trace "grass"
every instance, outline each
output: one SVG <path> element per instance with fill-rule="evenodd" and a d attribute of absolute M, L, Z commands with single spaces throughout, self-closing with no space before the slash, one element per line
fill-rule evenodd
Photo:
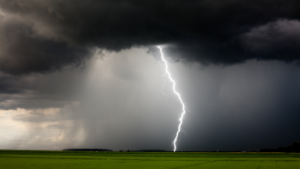
<path fill-rule="evenodd" d="M 141 169 L 145 168 L 146 169 L 184 168 L 191 169 L 195 168 L 208 169 L 214 169 L 218 168 L 227 169 L 242 169 L 240 168 L 251 169 L 300 169 L 300 154 L 292 153 L 183 153 L 159 152 L 161 153 L 143 152 L 73 152 L 51 151 L 10 151 L 2 150 L 0 153 L 0 168 L 3 169 L 54 169 L 83 169 L 87 168 L 91 169 L 96 168 L 118 169 L 120 168 Z"/>

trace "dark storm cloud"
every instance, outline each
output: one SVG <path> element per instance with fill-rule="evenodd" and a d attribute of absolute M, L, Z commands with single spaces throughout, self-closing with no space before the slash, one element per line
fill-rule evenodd
<path fill-rule="evenodd" d="M 3 76 L 0 75 L 0 93 L 5 94 L 12 94 L 19 93 L 23 92 L 24 88 L 24 86 L 21 86 L 19 82 L 18 84 L 18 80 L 14 77 L 9 77 L 5 76 L 1 75 Z M 20 88 L 21 87 L 23 88 Z"/>
<path fill-rule="evenodd" d="M 55 147 L 68 148 L 73 146 L 94 148 L 133 149 L 153 148 L 172 149 L 172 142 L 177 128 L 179 104 L 168 84 L 162 89 L 161 75 L 164 70 L 153 57 L 146 54 L 148 46 L 153 55 L 158 53 L 155 45 L 162 45 L 166 54 L 175 60 L 191 62 L 189 67 L 180 63 L 174 64 L 170 63 L 170 69 L 189 111 L 186 115 L 183 127 L 187 134 L 181 133 L 178 144 L 181 150 L 193 149 L 200 150 L 242 150 L 247 147 L 252 148 L 267 148 L 268 142 L 273 142 L 274 148 L 299 140 L 298 128 L 300 91 L 299 66 L 282 62 L 290 62 L 299 60 L 300 24 L 300 1 L 296 0 L 171 0 L 100 0 L 0 0 L 0 109 L 1 131 L 7 134 L 14 133 L 17 139 L 23 130 L 12 129 L 17 124 L 26 124 L 29 134 L 23 137 L 24 147 L 35 148 Z M 70 67 L 83 65 L 87 65 L 85 70 L 57 71 Z M 98 50 L 107 56 L 101 60 L 91 56 Z M 209 64 L 232 65 L 226 67 L 214 66 L 206 67 L 194 62 Z M 270 62 L 264 61 L 257 63 L 255 60 L 281 60 Z M 167 99 L 162 95 L 161 90 L 168 95 Z M 11 117 L 11 121 L 5 121 L 6 116 Z M 2 122 L 6 123 L 7 129 L 3 128 Z"/>
<path fill-rule="evenodd" d="M 250 59 L 270 60 L 274 59 L 286 61 L 299 60 L 299 29 L 300 9 L 300 2 L 296 0 L 255 0 L 251 1 L 245 0 L 192 0 L 188 1 L 178 0 L 167 1 L 157 0 L 145 1 L 129 0 L 125 1 L 119 0 L 104 0 L 100 1 L 92 0 L 83 1 L 79 0 L 47 0 L 43 1 L 27 0 L 0 0 L 0 7 L 4 12 L 1 21 L 1 44 L 6 44 L 1 47 L 0 67 L 1 71 L 12 74 L 21 74 L 33 72 L 45 72 L 59 69 L 66 65 L 73 64 L 80 64 L 90 53 L 89 48 L 96 47 L 113 51 L 118 51 L 135 46 L 145 46 L 161 44 L 167 44 L 171 45 L 166 50 L 169 54 L 176 55 L 180 59 L 205 63 L 222 64 L 230 64 L 243 62 Z M 6 16 L 13 16 L 10 22 L 4 22 Z M 290 25 L 294 30 L 289 30 Z M 280 45 L 283 41 L 285 45 Z"/>
<path fill-rule="evenodd" d="M 69 71 L 64 71 L 52 73 L 47 76 L 41 75 L 34 75 L 17 77 L 13 75 L 0 74 L 0 109 L 6 109 L 4 110 L 21 108 L 28 109 L 45 108 L 54 107 L 58 108 L 71 103 L 79 99 L 78 91 L 80 91 L 80 87 L 83 83 L 83 79 L 84 73 L 73 69 L 72 73 Z"/>
<path fill-rule="evenodd" d="M 246 48 L 249 53 L 260 55 L 269 55 L 269 58 L 267 56 L 262 59 L 280 59 L 287 61 L 291 61 L 297 59 L 299 59 L 300 53 L 299 47 L 300 43 L 300 22 L 297 20 L 292 20 L 280 19 L 275 22 L 272 22 L 262 26 L 253 29 L 248 33 L 241 36 L 241 40 L 243 43 L 244 48 Z"/>
<path fill-rule="evenodd" d="M 71 46 L 64 42 L 58 42 L 38 37 L 30 25 L 22 23 L 11 21 L 3 22 L 5 23 L 0 23 L 1 26 L 0 31 L 0 42 L 2 45 L 0 48 L 1 49 L 0 56 L 0 63 L 1 71 L 7 73 L 18 75 L 27 73 L 38 72 L 42 73 L 45 72 L 58 70 L 67 65 L 71 63 L 75 65 L 80 65 L 80 63 L 84 61 L 84 56 L 89 57 L 89 50 L 86 48 L 76 46 Z"/>

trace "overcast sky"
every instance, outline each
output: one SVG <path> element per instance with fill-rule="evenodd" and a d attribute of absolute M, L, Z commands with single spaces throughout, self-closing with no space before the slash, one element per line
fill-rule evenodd
<path fill-rule="evenodd" d="M 46 0 L 42 1 L 30 0 L 0 0 L 0 149 L 53 149 L 76 148 L 138 149 L 158 149 L 173 150 L 172 142 L 175 136 L 181 111 L 180 103 L 171 89 L 172 85 L 164 75 L 164 66 L 156 46 L 162 46 L 172 74 L 177 83 L 177 87 L 188 110 L 184 119 L 182 129 L 178 139 L 178 150 L 192 150 L 207 151 L 211 150 L 228 151 L 268 148 L 275 148 L 288 145 L 295 141 L 300 141 L 299 129 L 300 105 L 300 2 L 296 0 L 254 0 L 250 1 L 246 0 L 144 0 L 101 0 Z"/>

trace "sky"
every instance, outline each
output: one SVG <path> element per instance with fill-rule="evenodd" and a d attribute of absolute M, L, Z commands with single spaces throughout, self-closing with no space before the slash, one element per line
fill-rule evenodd
<path fill-rule="evenodd" d="M 100 0 L 42 0 L 0 0 L 0 149 L 18 149 L 59 150 L 69 148 L 102 148 L 116 150 L 160 149 L 173 150 L 172 142 L 175 136 L 181 111 L 180 103 L 172 91 L 172 84 L 164 75 L 164 66 L 157 45 L 162 47 L 170 67 L 170 71 L 177 84 L 176 88 L 180 93 L 187 109 L 177 144 L 178 150 L 211 151 L 236 151 L 277 147 L 290 145 L 294 141 L 300 141 L 299 129 L 300 107 L 300 2 L 296 0 L 171 0 Z"/>

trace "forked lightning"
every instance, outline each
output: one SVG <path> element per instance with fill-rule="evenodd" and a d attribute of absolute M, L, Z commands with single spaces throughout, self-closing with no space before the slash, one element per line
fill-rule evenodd
<path fill-rule="evenodd" d="M 181 96 L 176 90 L 176 84 L 172 77 L 171 76 L 171 75 L 168 69 L 168 64 L 164 57 L 163 51 L 161 47 L 160 46 L 156 46 L 159 48 L 161 55 L 162 61 L 164 62 L 165 66 L 165 70 L 166 74 L 171 82 L 172 82 L 173 86 L 173 91 L 177 96 L 182 106 L 182 112 L 179 119 L 180 122 L 178 126 L 178 131 L 177 129 L 176 135 L 173 142 L 174 148 L 173 152 L 174 151 L 175 153 L 177 148 L 176 144 L 178 137 L 179 133 L 180 133 L 183 120 L 184 116 L 186 112 L 186 108 L 185 105 L 182 100 Z"/>

